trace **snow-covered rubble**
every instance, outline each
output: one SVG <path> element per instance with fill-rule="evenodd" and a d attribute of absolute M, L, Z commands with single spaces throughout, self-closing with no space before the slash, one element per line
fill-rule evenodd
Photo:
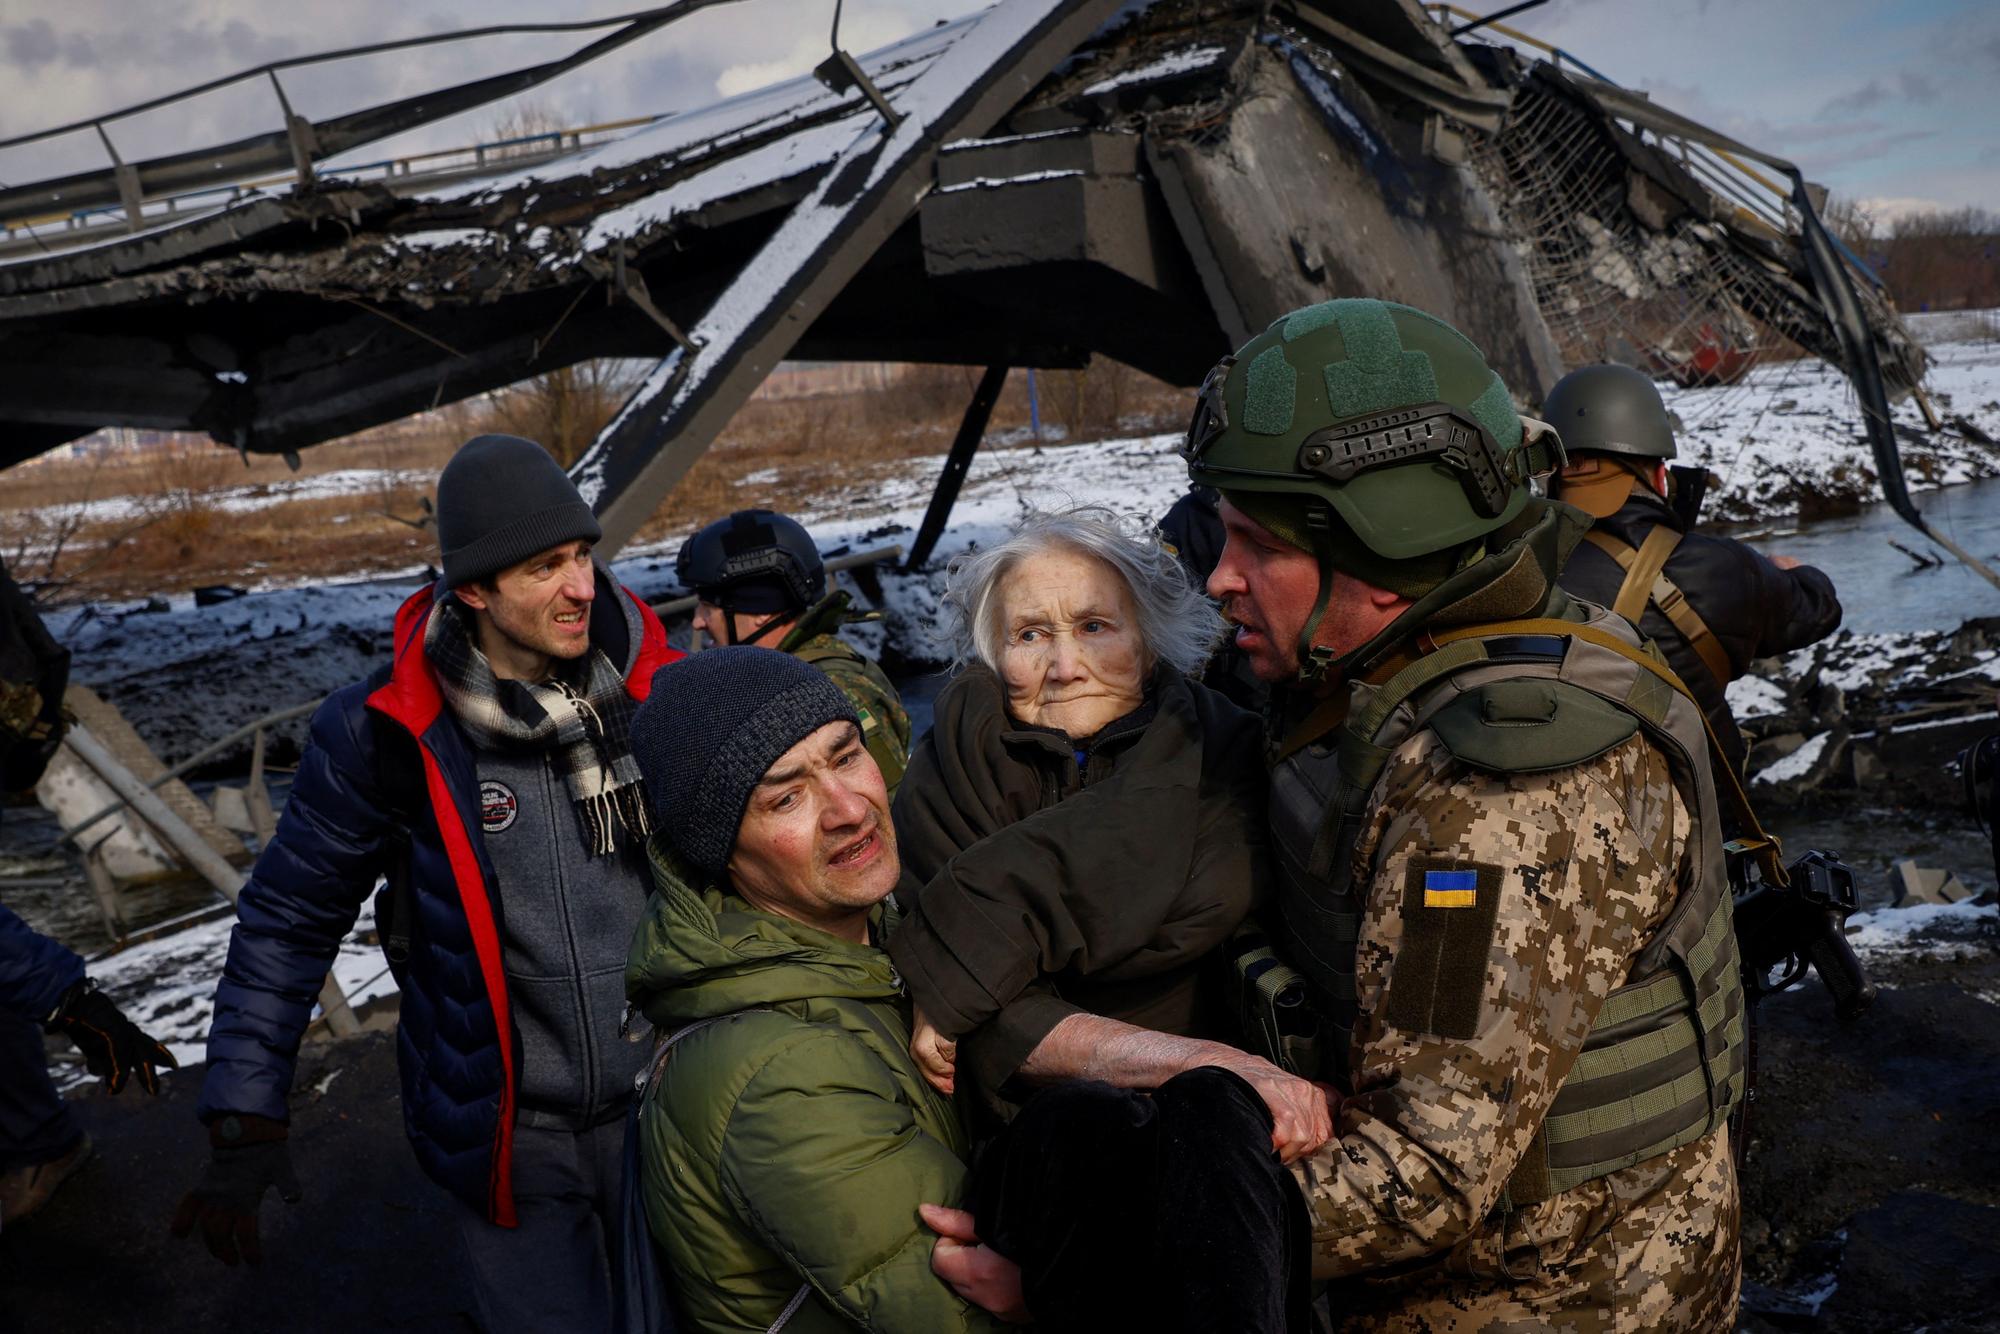
<path fill-rule="evenodd" d="M 1847 921 L 1847 939 L 1866 964 L 1874 965 L 1891 961 L 1960 958 L 1992 952 L 2000 936 L 2000 903 L 1968 901 L 1948 904 L 1923 904 L 1854 914 Z"/>
<path fill-rule="evenodd" d="M 1837 368 L 1811 359 L 1756 366 L 1739 385 L 1704 389 L 1661 388 L 1669 408 L 1681 418 L 1680 463 L 1704 466 L 1715 476 L 1704 511 L 1718 520 L 1749 521 L 1806 511 L 1819 512 L 1879 498 L 1880 487 L 1850 382 Z M 1935 406 L 1948 417 L 1962 417 L 1988 439 L 2000 438 L 2000 343 L 1988 336 L 1929 345 L 1934 364 L 1926 383 Z M 1895 424 L 1917 434 L 1904 434 L 1901 453 L 1912 492 L 2000 474 L 2000 450 L 1959 433 L 1931 434 L 1913 399 L 1894 407 Z"/>
<path fill-rule="evenodd" d="M 1796 749 L 1760 770 L 1754 775 L 1753 784 L 1771 784 L 1795 781 L 1809 775 L 1823 758 L 1829 741 L 1834 735 L 1830 732 L 1822 732 L 1811 737 Z"/>
<path fill-rule="evenodd" d="M 1914 798 L 1952 799 L 1943 765 L 1974 735 L 2000 729 L 1994 689 L 2000 686 L 2000 621 L 1971 619 L 1953 630 L 1868 634 L 1839 631 L 1819 643 L 1776 659 L 1762 660 L 1729 687 L 1728 697 L 1751 747 L 1752 788 L 1785 799 L 1834 781 L 1861 786 L 1892 776 L 1882 766 L 1900 756 L 1912 770 L 1902 774 Z"/>
<path fill-rule="evenodd" d="M 212 1018 L 213 992 L 225 964 L 234 917 L 225 917 L 106 956 L 90 963 L 90 975 L 140 1028 L 165 1043 L 182 1065 L 204 1060 L 206 1039 Z M 341 947 L 332 970 L 351 1006 L 358 1008 L 398 991 L 379 946 L 369 940 L 374 930 L 372 895 Z M 80 1062 L 64 1062 L 50 1067 L 59 1087 L 71 1088 L 90 1079 Z"/>

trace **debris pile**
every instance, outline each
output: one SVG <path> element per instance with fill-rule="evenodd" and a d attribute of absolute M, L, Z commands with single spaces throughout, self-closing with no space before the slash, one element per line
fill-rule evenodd
<path fill-rule="evenodd" d="M 1817 792 L 1867 791 L 1873 800 L 1921 806 L 1957 806 L 1956 757 L 1967 745 L 2000 728 L 2000 617 L 1968 620 L 1954 630 L 1882 634 L 1839 632 L 1820 643 L 1778 659 L 1762 660 L 1729 688 L 1729 700 L 1751 746 L 1748 769 L 1753 797 L 1762 805 L 1785 807 Z"/>

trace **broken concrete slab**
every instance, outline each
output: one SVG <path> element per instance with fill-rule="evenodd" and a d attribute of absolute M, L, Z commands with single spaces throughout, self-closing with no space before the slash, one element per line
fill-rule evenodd
<path fill-rule="evenodd" d="M 1947 904 L 1960 902 L 1973 897 L 1974 893 L 1949 870 L 1919 867 L 1913 859 L 1902 859 L 1893 864 L 1891 882 L 1892 906 L 1899 907 L 1927 904 Z"/>
<path fill-rule="evenodd" d="M 249 835 L 258 832 L 252 819 L 245 789 L 229 786 L 217 786 L 211 794 L 211 803 L 216 821 L 225 828 L 240 835 Z"/>

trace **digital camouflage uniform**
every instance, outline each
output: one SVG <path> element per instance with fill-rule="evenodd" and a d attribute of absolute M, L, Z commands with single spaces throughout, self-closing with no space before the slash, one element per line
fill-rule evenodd
<path fill-rule="evenodd" d="M 1190 473 L 1270 532 L 1318 557 L 1321 595 L 1299 634 L 1300 679 L 1274 696 L 1271 819 L 1283 878 L 1267 947 L 1243 955 L 1247 1019 L 1277 1061 L 1339 1087 L 1334 1139 L 1293 1168 L 1313 1212 L 1312 1266 L 1342 1327 L 1366 1330 L 1729 1329 L 1740 1280 L 1737 1189 L 1725 1120 L 1742 1087 L 1742 1000 L 1714 798 L 1698 711 L 1624 622 L 1566 596 L 1555 579 L 1589 525 L 1586 514 L 1532 497 L 1526 481 L 1560 464 L 1560 446 L 1525 426 L 1477 349 L 1439 320 L 1391 303 L 1344 299 L 1293 313 L 1211 374 L 1189 432 Z M 1335 570 L 1411 600 L 1375 638 L 1339 657 L 1312 643 Z"/>
<path fill-rule="evenodd" d="M 893 799 L 907 764 L 911 739 L 911 723 L 895 688 L 881 668 L 836 634 L 837 627 L 860 618 L 848 612 L 850 596 L 844 589 L 830 595 L 805 612 L 777 645 L 779 651 L 792 654 L 816 667 L 843 690 L 861 717 L 864 744 L 881 769 L 889 794 Z"/>
<path fill-rule="evenodd" d="M 1510 1174 L 1529 1147 L 1603 1002 L 1673 905 L 1691 824 L 1661 752 L 1639 736 L 1586 764 L 1551 774 L 1494 775 L 1467 769 L 1428 731 L 1399 747 L 1371 797 L 1354 864 L 1370 888 L 1357 951 L 1359 1013 L 1350 1093 L 1337 1112 L 1337 1139 L 1294 1169 L 1314 1208 L 1314 1276 L 1343 1279 L 1333 1305 L 1353 1329 L 1449 1331 L 1498 1329 L 1729 1329 L 1738 1283 L 1738 1195 L 1726 1130 L 1511 1213 L 1501 1205 Z M 1440 864 L 1496 868 L 1490 944 L 1481 949 L 1456 927 L 1482 908 L 1424 907 L 1423 869 Z M 1484 975 L 1476 1005 L 1455 1010 L 1441 990 L 1444 963 Z M 1440 938 L 1438 963 L 1411 950 Z"/>

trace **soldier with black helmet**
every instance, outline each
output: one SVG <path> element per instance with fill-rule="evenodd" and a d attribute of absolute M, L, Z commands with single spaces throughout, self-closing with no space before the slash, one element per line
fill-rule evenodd
<path fill-rule="evenodd" d="M 850 612 L 850 594 L 844 590 L 829 591 L 823 560 L 809 532 L 793 518 L 765 509 L 745 509 L 713 522 L 686 539 L 676 559 L 676 578 L 697 597 L 692 630 L 717 645 L 763 645 L 796 656 L 826 674 L 852 701 L 860 715 L 865 746 L 875 760 L 893 797 L 907 763 L 911 727 L 896 690 L 882 669 L 837 635 L 838 627 L 876 616 Z"/>
<path fill-rule="evenodd" d="M 1615 610 L 1656 643 L 1704 708 L 1730 765 L 1741 773 L 1747 749 L 1727 704 L 1724 688 L 1756 658 L 1806 647 L 1837 629 L 1843 612 L 1829 577 L 1786 556 L 1766 557 L 1743 542 L 1689 530 L 1693 518 L 1669 503 L 1668 461 L 1678 456 L 1673 425 L 1654 381 L 1637 369 L 1609 364 L 1580 368 L 1560 381 L 1545 400 L 1544 414 L 1563 439 L 1570 461 L 1552 481 L 1550 494 L 1591 514 L 1594 526 L 1560 578 L 1565 590 Z"/>

